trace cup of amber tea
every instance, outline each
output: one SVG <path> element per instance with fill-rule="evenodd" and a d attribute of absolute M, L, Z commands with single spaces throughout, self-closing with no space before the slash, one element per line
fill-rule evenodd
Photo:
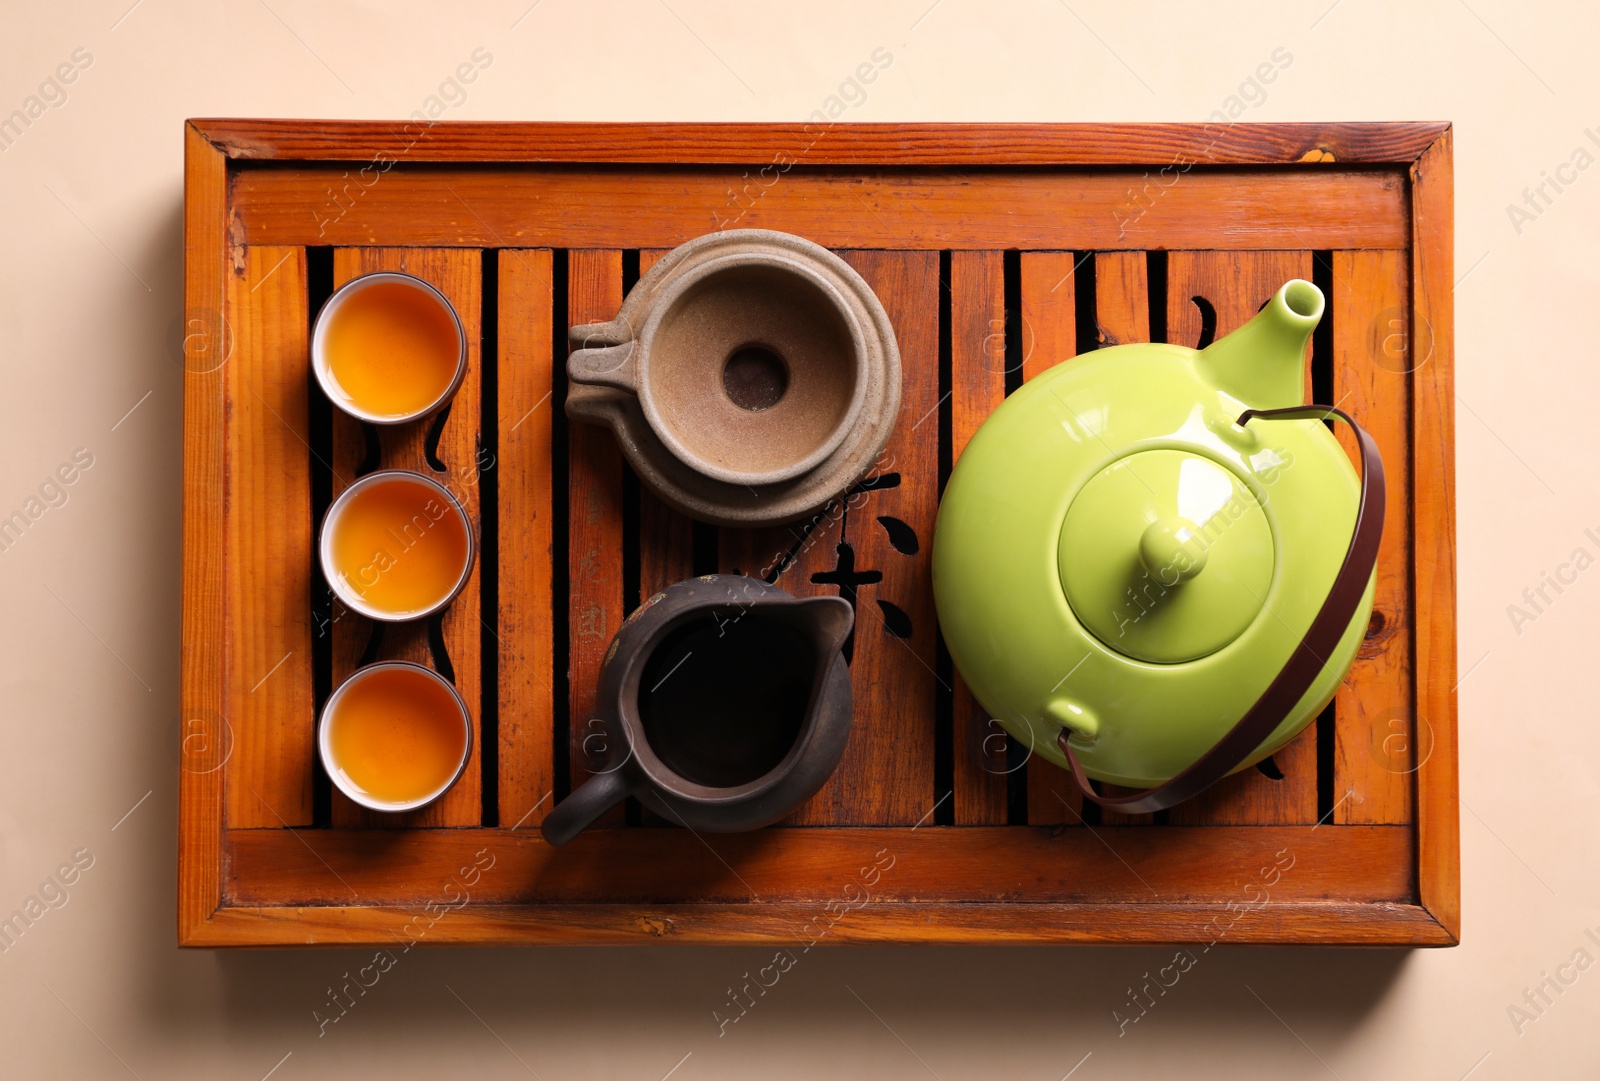
<path fill-rule="evenodd" d="M 331 591 L 348 609 L 382 622 L 400 622 L 424 618 L 444 609 L 467 583 L 475 556 L 474 536 L 466 510 L 446 487 L 423 474 L 407 470 L 381 470 L 360 478 L 336 498 L 324 517 L 319 544 L 322 569 Z"/>
<path fill-rule="evenodd" d="M 450 789 L 465 769 L 472 747 L 472 726 L 467 704 L 453 685 L 432 670 L 410 662 L 386 661 L 359 668 L 331 694 L 322 712 L 318 733 L 320 759 L 333 784 L 356 804 L 381 812 L 412 811 L 432 803 Z"/>
<path fill-rule="evenodd" d="M 441 409 L 458 390 L 467 368 L 467 336 L 459 316 L 447 298 L 428 282 L 406 273 L 377 272 L 352 279 L 334 293 L 319 311 L 312 333 L 311 358 L 316 378 L 333 404 L 351 416 L 373 424 L 392 425 L 414 421 Z"/>

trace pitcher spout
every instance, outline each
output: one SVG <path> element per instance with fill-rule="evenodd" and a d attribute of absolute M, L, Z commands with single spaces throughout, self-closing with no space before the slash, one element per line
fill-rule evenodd
<path fill-rule="evenodd" d="M 1281 287 L 1264 308 L 1246 324 L 1202 350 L 1196 362 L 1207 381 L 1253 409 L 1287 408 L 1305 403 L 1304 360 L 1306 345 L 1324 313 L 1325 301 L 1322 291 L 1310 282 L 1295 278 Z"/>
<path fill-rule="evenodd" d="M 800 599 L 794 606 L 795 611 L 800 615 L 812 634 L 819 656 L 827 657 L 841 650 L 853 629 L 854 611 L 849 601 L 837 596 L 820 596 Z"/>

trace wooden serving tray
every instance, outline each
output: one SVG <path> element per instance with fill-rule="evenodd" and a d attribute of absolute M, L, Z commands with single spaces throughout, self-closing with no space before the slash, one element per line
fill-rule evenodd
<path fill-rule="evenodd" d="M 1459 934 L 1453 446 L 1451 133 L 1447 124 L 1203 125 L 614 125 L 195 120 L 186 129 L 183 717 L 178 932 L 186 946 L 433 943 L 1196 942 L 1455 944 Z M 1161 816 L 1124 817 L 1083 807 L 1061 771 L 1012 747 L 961 686 L 938 639 L 929 580 L 930 541 L 941 484 L 966 441 L 1006 392 L 1045 367 L 1101 345 L 1156 339 L 1192 344 L 1234 329 L 1289 276 L 1316 280 L 1331 300 L 1308 362 L 1308 395 L 1342 404 L 1378 438 L 1389 474 L 1389 516 L 1369 637 L 1333 706 L 1272 760 Z M 879 293 L 904 357 L 904 401 L 885 466 L 831 513 L 794 527 L 748 531 L 701 527 L 664 508 L 624 467 L 609 431 L 565 422 L 566 328 L 611 317 L 636 276 L 673 245 L 727 226 L 789 230 L 836 249 Z M 596 673 L 611 635 L 634 605 L 671 581 L 716 570 L 761 575 L 796 593 L 842 593 L 858 610 L 852 657 L 857 726 L 836 777 L 788 823 L 750 835 L 701 836 L 624 807 L 564 850 L 547 847 L 535 826 L 604 756 L 603 737 L 590 721 Z M 373 625 L 331 603 L 313 556 L 314 525 L 337 491 L 378 464 L 426 469 L 462 496 L 483 537 L 476 577 L 440 621 L 375 637 Z M 442 423 L 378 436 L 332 411 L 309 375 L 307 329 L 320 302 L 344 279 L 384 267 L 428 278 L 454 300 L 471 337 L 470 374 Z M 332 687 L 366 658 L 415 657 L 452 677 L 476 714 L 476 756 L 457 787 L 428 811 L 379 822 L 338 797 L 314 759 L 315 715 Z"/>

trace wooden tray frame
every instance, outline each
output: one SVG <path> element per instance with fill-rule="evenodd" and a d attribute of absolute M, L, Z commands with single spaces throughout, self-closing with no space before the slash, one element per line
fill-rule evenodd
<path fill-rule="evenodd" d="M 1067 942 L 1214 942 L 1455 945 L 1460 930 L 1457 786 L 1452 304 L 1453 216 L 1451 132 L 1448 124 L 1164 125 L 953 125 L 543 124 L 192 120 L 186 126 L 183 690 L 184 743 L 180 790 L 178 937 L 183 946 L 604 943 Z M 1408 289 L 1401 324 L 1409 344 L 1427 335 L 1432 351 L 1410 370 L 1408 406 L 1395 424 L 1411 476 L 1398 497 L 1411 534 L 1391 575 L 1403 608 L 1386 611 L 1406 646 L 1370 662 L 1409 688 L 1406 708 L 1432 731 L 1426 754 L 1389 800 L 1398 822 L 1363 822 L 1343 800 L 1315 822 L 1281 825 L 1176 824 L 943 825 L 931 817 L 704 839 L 680 830 L 620 828 L 554 853 L 525 822 L 492 828 L 332 829 L 236 828 L 226 788 L 249 780 L 234 752 L 259 733 L 231 722 L 242 691 L 230 664 L 259 628 L 255 596 L 230 562 L 248 541 L 234 521 L 240 496 L 272 503 L 274 481 L 250 472 L 250 428 L 230 429 L 239 361 L 271 331 L 238 322 L 234 292 L 264 246 L 328 243 L 273 202 L 287 191 L 398 161 L 393 177 L 335 225 L 336 243 L 476 248 L 663 249 L 690 236 L 653 186 L 699 172 L 737 183 L 781 175 L 780 195 L 744 214 L 740 224 L 787 228 L 839 248 L 932 248 L 952 252 L 947 290 L 966 319 L 972 283 L 997 282 L 1004 249 L 1044 261 L 1086 249 L 1105 253 L 1100 312 L 1116 294 L 1125 251 L 1229 248 L 1388 251 Z M 998 394 L 956 379 L 951 435 L 960 446 Z M 1129 223 L 1125 194 L 1166 170 L 1184 179 Z M 573 296 L 568 311 L 608 317 L 620 295 Z M 500 186 L 547 183 L 551 198 L 518 204 Z M 288 554 L 309 556 L 309 536 L 289 525 Z M 1142 330 L 1101 318 L 1102 341 Z M 428 182 L 453 177 L 457 210 Z M 930 205 L 940 225 L 930 244 L 923 231 Z M 567 197 L 587 202 L 587 216 L 556 205 Z M 1354 701 L 1363 724 L 1388 723 Z M 1373 263 L 1355 257 L 1344 269 L 1357 276 Z M 1396 731 L 1417 746 L 1410 719 Z M 550 167 L 528 180 L 526 162 Z"/>

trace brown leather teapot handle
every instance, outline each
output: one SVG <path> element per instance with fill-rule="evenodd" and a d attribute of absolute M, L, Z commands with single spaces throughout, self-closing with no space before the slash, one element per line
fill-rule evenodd
<path fill-rule="evenodd" d="M 1117 797 L 1097 795 L 1069 743 L 1065 728 L 1056 739 L 1086 800 L 1123 813 L 1147 813 L 1169 808 L 1202 792 L 1237 767 L 1273 732 L 1302 698 L 1324 668 L 1357 611 L 1376 564 L 1385 516 L 1386 488 L 1382 460 L 1373 438 L 1349 416 L 1333 406 L 1306 405 L 1268 410 L 1246 410 L 1237 421 L 1242 427 L 1252 419 L 1325 419 L 1334 415 L 1350 425 L 1356 436 L 1361 464 L 1361 485 L 1356 522 L 1345 558 L 1321 607 L 1301 641 L 1277 676 L 1235 726 L 1189 767 L 1156 788 Z"/>

